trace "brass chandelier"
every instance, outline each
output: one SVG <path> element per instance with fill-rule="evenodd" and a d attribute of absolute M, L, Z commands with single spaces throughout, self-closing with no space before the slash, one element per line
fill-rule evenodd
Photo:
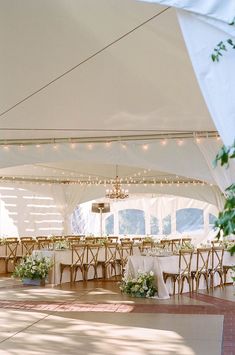
<path fill-rule="evenodd" d="M 124 199 L 129 197 L 129 195 L 128 190 L 127 190 L 123 188 L 122 187 L 120 178 L 118 177 L 117 166 L 116 167 L 116 176 L 115 178 L 111 189 L 108 189 L 107 188 L 105 197 L 111 199 Z"/>

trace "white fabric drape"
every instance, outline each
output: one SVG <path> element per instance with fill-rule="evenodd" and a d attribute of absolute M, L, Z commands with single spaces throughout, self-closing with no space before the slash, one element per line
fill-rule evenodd
<path fill-rule="evenodd" d="M 70 217 L 74 209 L 80 202 L 86 192 L 87 186 L 73 185 L 54 185 L 52 186 L 51 187 L 52 195 L 62 216 L 63 216 L 63 234 L 69 234 L 71 231 L 70 221 Z"/>
<path fill-rule="evenodd" d="M 221 41 L 225 42 L 229 38 L 235 39 L 235 27 L 221 22 L 184 11 L 178 11 L 178 16 L 185 41 L 194 69 L 199 84 L 208 108 L 215 124 L 220 134 L 225 145 L 229 145 L 233 143 L 235 134 L 235 102 L 234 98 L 235 86 L 235 78 L 234 63 L 235 55 L 234 50 L 227 44 L 227 48 L 230 48 L 220 59 L 219 63 L 211 61 L 211 55 L 215 46 Z"/>
<path fill-rule="evenodd" d="M 230 160 L 229 167 L 222 167 L 218 164 L 215 168 L 212 163 L 220 147 L 219 143 L 212 139 L 205 139 L 200 141 L 200 145 L 199 143 L 198 146 L 204 156 L 212 175 L 213 175 L 214 179 L 219 187 L 223 191 L 235 181 L 235 162 Z"/>
<path fill-rule="evenodd" d="M 235 12 L 235 2 L 232 0 L 220 1 L 222 0 L 165 0 L 142 0 L 142 1 L 161 4 L 162 5 L 174 7 L 182 9 L 210 17 L 223 21 L 227 23 L 231 23 L 233 21 Z"/>
<path fill-rule="evenodd" d="M 227 44 L 230 49 L 228 52 L 224 52 L 224 56 L 220 59 L 219 63 L 212 62 L 211 57 L 214 48 L 221 41 L 225 42 L 229 38 L 235 39 L 235 26 L 228 25 L 234 20 L 235 10 L 235 2 L 232 0 L 228 1 L 214 0 L 207 1 L 201 0 L 144 0 L 146 1 L 174 7 L 178 8 L 177 12 L 179 21 L 187 49 L 200 87 L 209 111 L 217 129 L 219 132 L 225 145 L 231 145 L 235 137 L 235 102 L 234 98 L 235 86 L 235 81 L 234 60 L 235 54 L 233 49 Z"/>

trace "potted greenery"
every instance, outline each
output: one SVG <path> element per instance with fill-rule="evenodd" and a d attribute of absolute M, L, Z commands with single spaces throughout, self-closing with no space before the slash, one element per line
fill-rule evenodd
<path fill-rule="evenodd" d="M 13 277 L 17 277 L 20 278 L 25 285 L 37 285 L 35 286 L 43 285 L 45 284 L 45 280 L 47 277 L 50 269 L 52 268 L 53 264 L 52 260 L 50 258 L 42 257 L 38 258 L 40 257 L 27 256 L 29 257 L 24 257 L 21 261 L 15 268 L 14 272 L 13 273 Z"/>
<path fill-rule="evenodd" d="M 137 278 L 133 278 L 125 276 L 122 280 L 120 287 L 121 291 L 124 293 L 133 297 L 143 297 L 149 298 L 154 296 L 157 291 L 157 289 L 155 286 L 155 279 L 154 274 L 151 270 L 150 272 L 138 272 Z"/>

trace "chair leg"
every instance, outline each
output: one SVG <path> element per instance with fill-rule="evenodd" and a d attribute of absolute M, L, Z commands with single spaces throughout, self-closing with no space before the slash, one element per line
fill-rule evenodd
<path fill-rule="evenodd" d="M 60 285 L 62 283 L 62 279 L 64 267 L 61 265 L 60 266 Z"/>
<path fill-rule="evenodd" d="M 213 291 L 214 287 L 214 273 L 211 273 L 210 278 L 210 287 Z"/>

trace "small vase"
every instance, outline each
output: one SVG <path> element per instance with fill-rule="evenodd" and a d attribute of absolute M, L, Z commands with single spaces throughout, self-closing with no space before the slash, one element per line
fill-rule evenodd
<path fill-rule="evenodd" d="M 23 286 L 24 285 L 39 286 L 44 286 L 45 284 L 45 279 L 33 279 L 26 278 L 22 279 Z"/>

